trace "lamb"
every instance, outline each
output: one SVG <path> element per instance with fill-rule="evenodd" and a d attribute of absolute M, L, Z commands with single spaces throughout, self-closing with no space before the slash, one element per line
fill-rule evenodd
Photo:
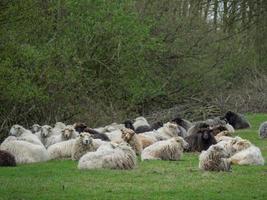
<path fill-rule="evenodd" d="M 141 157 L 142 161 L 147 160 L 180 160 L 182 156 L 183 152 L 183 148 L 184 149 L 188 148 L 188 144 L 183 138 L 178 136 L 167 140 L 161 141 L 159 141 L 149 146 L 142 151 Z"/>
<path fill-rule="evenodd" d="M 92 137 L 89 133 L 83 132 L 81 133 L 80 133 L 78 138 L 76 138 L 76 140 L 73 146 L 72 151 L 72 155 L 71 153 L 72 160 L 79 160 L 85 153 L 93 151 L 96 151 L 98 147 L 97 146 L 99 145 L 95 145 L 95 144 Z"/>
<path fill-rule="evenodd" d="M 7 151 L 13 155 L 14 155 L 17 164 L 33 163 L 38 162 L 43 162 L 49 160 L 49 157 L 47 151 L 43 145 L 39 145 L 22 140 L 17 140 L 19 139 L 13 136 L 10 136 L 4 140 L 0 147 L 0 150 L 3 150 Z"/>
<path fill-rule="evenodd" d="M 119 144 L 113 143 L 108 143 L 99 147 L 97 151 L 93 152 L 89 152 L 81 157 L 78 164 L 78 169 L 96 169 L 100 168 L 113 169 L 119 169 L 123 170 L 132 169 L 136 166 L 137 162 L 136 154 L 133 150 L 127 143 L 123 142 Z"/>
<path fill-rule="evenodd" d="M 234 150 L 236 150 L 236 152 L 238 152 L 228 159 L 232 164 L 245 165 L 264 165 L 264 159 L 259 148 L 253 145 L 247 140 L 243 140 L 245 139 L 241 140 L 240 140 L 234 144 L 233 145 Z"/>
<path fill-rule="evenodd" d="M 33 124 L 31 128 L 32 133 L 34 134 L 40 131 L 41 127 L 39 124 Z"/>
<path fill-rule="evenodd" d="M 6 151 L 2 150 L 0 150 L 0 167 L 5 166 L 16 166 L 16 164 L 15 157 L 10 153 Z"/>
<path fill-rule="evenodd" d="M 215 138 L 214 137 L 211 129 L 210 129 L 208 124 L 202 122 L 195 124 L 191 129 L 190 127 L 192 133 L 184 139 L 189 143 L 190 149 L 189 147 L 189 151 L 196 151 L 201 152 L 202 150 L 206 150 L 212 145 L 217 143 Z"/>
<path fill-rule="evenodd" d="M 46 145 L 45 145 L 47 148 L 52 145 L 57 143 L 71 139 L 75 139 L 78 135 L 78 134 L 75 130 L 73 126 L 69 125 L 67 125 L 62 131 L 61 129 L 61 134 L 55 134 L 51 136 L 48 139 L 47 137 Z"/>
<path fill-rule="evenodd" d="M 230 171 L 231 169 L 231 162 L 228 161 L 227 158 L 229 155 L 226 150 L 222 147 L 218 145 L 211 145 L 206 151 L 202 151 L 200 155 L 199 156 L 199 168 L 203 170 L 212 171 Z"/>
<path fill-rule="evenodd" d="M 235 113 L 231 111 L 229 111 L 222 117 L 221 118 L 225 120 L 230 124 L 232 125 L 234 129 L 241 129 L 250 128 L 251 126 L 250 124 L 245 117 L 245 116 L 238 113 Z"/>
<path fill-rule="evenodd" d="M 266 138 L 267 138 L 267 121 L 265 122 L 264 122 L 260 125 L 259 132 L 259 136 L 261 139 Z"/>
<path fill-rule="evenodd" d="M 138 137 L 137 138 L 137 134 L 131 129 L 129 129 L 125 128 L 121 130 L 122 132 L 122 137 L 123 141 L 127 142 L 133 149 L 137 155 L 141 155 L 141 153 L 143 149 L 142 144 Z"/>
<path fill-rule="evenodd" d="M 17 124 L 16 124 L 12 126 L 10 130 L 10 134 L 11 136 L 15 136 L 19 139 L 17 140 L 22 140 L 35 144 L 43 146 L 42 142 L 39 139 L 36 135 L 32 134 L 32 132 Z"/>

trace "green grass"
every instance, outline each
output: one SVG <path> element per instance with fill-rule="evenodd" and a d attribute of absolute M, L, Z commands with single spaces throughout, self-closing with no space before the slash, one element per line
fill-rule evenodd
<path fill-rule="evenodd" d="M 209 199 L 213 200 L 220 199 L 267 199 L 267 166 L 233 166 L 232 172 L 204 172 L 198 170 L 198 154 L 194 153 L 186 153 L 181 161 L 160 161 L 138 162 L 138 167 L 132 171 L 101 170 L 79 171 L 77 168 L 77 162 L 69 160 L 59 161 L 51 161 L 43 163 L 23 165 L 13 168 L 0 168 L 0 199 L 8 199 L 12 200 L 19 199 L 81 199 L 149 199 Z M 248 114 L 247 116 L 252 125 L 252 129 L 238 131 L 236 135 L 249 139 L 251 142 L 260 147 L 265 158 L 267 161 L 267 140 L 259 140 L 257 132 L 260 123 L 267 120 L 267 114 Z"/>

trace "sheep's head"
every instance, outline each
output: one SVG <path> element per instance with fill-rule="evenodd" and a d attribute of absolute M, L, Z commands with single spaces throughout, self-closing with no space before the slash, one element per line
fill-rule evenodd
<path fill-rule="evenodd" d="M 242 139 L 238 141 L 233 144 L 233 149 L 236 151 L 240 151 L 248 148 L 252 145 L 248 140 Z"/>
<path fill-rule="evenodd" d="M 83 132 L 86 127 L 87 129 L 87 125 L 84 123 L 76 123 L 72 126 L 74 126 L 75 130 L 79 133 Z"/>
<path fill-rule="evenodd" d="M 173 133 L 175 135 L 177 135 L 181 132 L 180 131 L 177 124 L 176 123 L 168 122 L 165 124 L 164 123 L 164 127 L 168 128 L 172 134 Z"/>
<path fill-rule="evenodd" d="M 182 149 L 189 149 L 189 145 L 183 138 L 178 136 L 179 137 L 174 137 L 174 140 L 178 143 L 184 148 Z"/>
<path fill-rule="evenodd" d="M 125 142 L 126 142 L 130 141 L 133 136 L 135 135 L 135 133 L 132 129 L 124 128 L 125 129 L 121 129 L 122 134 L 121 137 Z"/>
<path fill-rule="evenodd" d="M 32 125 L 31 129 L 32 133 L 36 133 L 40 131 L 41 127 L 39 124 L 36 124 Z"/>
<path fill-rule="evenodd" d="M 210 139 L 212 134 L 212 130 L 208 129 L 203 129 L 199 132 L 202 134 L 201 136 L 203 140 L 209 140 Z"/>
<path fill-rule="evenodd" d="M 133 123 L 131 120 L 128 119 L 125 121 L 124 122 L 125 129 L 126 128 L 134 130 Z"/>
<path fill-rule="evenodd" d="M 92 144 L 93 140 L 90 134 L 86 132 L 83 132 L 79 134 L 79 139 L 80 141 L 83 145 L 87 145 Z"/>
<path fill-rule="evenodd" d="M 25 129 L 21 126 L 17 124 L 15 125 L 13 125 L 10 130 L 10 135 L 13 136 L 17 136 L 17 137 L 21 135 L 22 135 L 22 134 Z"/>
<path fill-rule="evenodd" d="M 48 125 L 45 125 L 41 127 L 41 136 L 44 138 L 49 137 L 52 133 L 52 127 Z"/>
<path fill-rule="evenodd" d="M 75 130 L 73 126 L 67 125 L 69 126 L 67 126 L 62 130 L 62 134 L 63 138 L 68 139 L 66 140 L 73 138 L 74 134 L 75 134 Z"/>

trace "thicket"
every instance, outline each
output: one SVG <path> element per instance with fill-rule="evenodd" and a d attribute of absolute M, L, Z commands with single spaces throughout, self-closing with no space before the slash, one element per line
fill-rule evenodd
<path fill-rule="evenodd" d="M 92 127 L 141 115 L 164 119 L 179 114 L 194 120 L 218 114 L 230 109 L 241 112 L 267 112 L 267 101 L 267 1 L 263 0 L 143 0 L 59 0 L 55 1 L 47 0 L 10 1 L 2 0 L 0 4 L 0 92 L 0 129 L 3 134 L 12 124 L 17 123 L 29 126 L 35 123 L 43 123 L 85 121 Z"/>

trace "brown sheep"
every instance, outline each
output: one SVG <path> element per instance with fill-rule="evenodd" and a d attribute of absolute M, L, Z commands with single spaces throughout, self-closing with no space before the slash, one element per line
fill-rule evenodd
<path fill-rule="evenodd" d="M 130 129 L 125 128 L 121 130 L 122 134 L 121 136 L 123 140 L 129 144 L 133 149 L 136 153 L 137 155 L 141 155 L 141 153 L 143 149 L 142 144 L 138 137 L 137 138 L 137 134 L 131 129 Z"/>

